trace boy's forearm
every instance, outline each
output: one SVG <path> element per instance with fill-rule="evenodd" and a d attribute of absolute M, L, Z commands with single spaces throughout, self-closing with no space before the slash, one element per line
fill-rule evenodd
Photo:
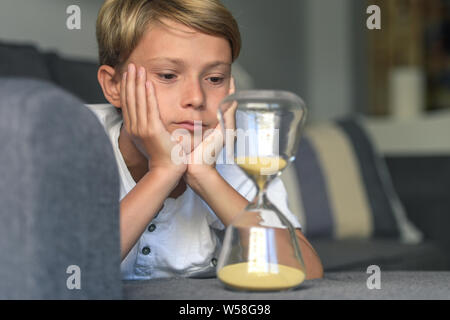
<path fill-rule="evenodd" d="M 238 193 L 214 168 L 195 179 L 191 179 L 188 183 L 193 190 L 207 203 L 224 225 L 226 227 L 231 223 L 232 219 L 248 205 L 249 201 Z"/>
<path fill-rule="evenodd" d="M 323 267 L 320 259 L 318 255 L 312 246 L 303 234 L 298 228 L 296 231 L 297 237 L 299 240 L 300 248 L 302 256 L 306 271 L 306 279 L 310 279 L 323 278 Z"/>
<path fill-rule="evenodd" d="M 180 177 L 172 171 L 159 169 L 161 170 L 152 170 L 146 173 L 145 175 L 127 195 L 122 200 L 120 204 L 120 217 L 121 259 L 123 260 L 145 230 L 148 224 L 157 214 L 166 199 L 179 182 Z"/>
<path fill-rule="evenodd" d="M 191 186 L 197 194 L 205 200 L 225 226 L 229 225 L 236 214 L 243 210 L 249 202 L 228 184 L 220 175 L 216 170 L 213 171 L 195 180 L 196 184 L 191 182 Z M 306 279 L 323 278 L 323 267 L 319 257 L 312 246 L 300 230 L 298 228 L 296 232 L 299 242 L 306 273 Z"/>

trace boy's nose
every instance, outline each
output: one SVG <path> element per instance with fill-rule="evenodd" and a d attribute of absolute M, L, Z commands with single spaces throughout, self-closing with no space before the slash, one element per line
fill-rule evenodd
<path fill-rule="evenodd" d="M 196 109 L 204 107 L 205 101 L 204 93 L 200 81 L 196 79 L 191 80 L 187 81 L 183 89 L 182 98 L 182 107 L 192 107 Z"/>

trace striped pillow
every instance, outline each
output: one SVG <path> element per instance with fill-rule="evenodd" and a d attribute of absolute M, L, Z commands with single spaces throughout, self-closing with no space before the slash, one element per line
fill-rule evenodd
<path fill-rule="evenodd" d="M 297 215 L 301 223 L 303 231 L 308 238 L 316 238 L 345 239 L 354 238 L 364 239 L 371 238 L 398 238 L 407 242 L 418 242 L 421 237 L 420 233 L 407 219 L 402 206 L 392 186 L 389 175 L 381 158 L 376 153 L 366 133 L 356 120 L 349 119 L 323 123 L 308 126 L 301 140 L 295 162 L 284 171 L 281 177 L 288 189 L 288 201 L 291 211 Z"/>

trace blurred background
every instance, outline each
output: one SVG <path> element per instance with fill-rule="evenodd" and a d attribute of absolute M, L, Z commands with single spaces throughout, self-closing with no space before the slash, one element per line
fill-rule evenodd
<path fill-rule="evenodd" d="M 265 0 L 223 0 L 224 4 L 233 12 L 240 26 L 243 40 L 243 47 L 235 68 L 240 78 L 240 87 L 282 89 L 292 91 L 303 97 L 310 109 L 310 121 L 332 119 L 356 113 L 379 117 L 412 118 L 428 112 L 450 108 L 450 65 L 449 16 L 450 0 L 396 0 L 392 1 L 370 0 L 286 0 L 279 1 Z M 97 59 L 97 49 L 95 37 L 95 22 L 102 0 L 1 0 L 0 5 L 0 41 L 4 43 L 32 44 L 44 52 L 54 52 L 62 58 L 82 60 L 95 63 Z M 367 30 L 366 21 L 370 15 L 365 11 L 370 4 L 377 4 L 381 9 L 381 30 Z M 66 27 L 67 7 L 74 4 L 81 8 L 81 30 L 70 30 Z M 87 103 L 98 102 L 96 98 Z"/>

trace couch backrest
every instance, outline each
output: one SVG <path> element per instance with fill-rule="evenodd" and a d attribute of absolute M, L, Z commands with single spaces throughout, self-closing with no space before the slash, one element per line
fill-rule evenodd
<path fill-rule="evenodd" d="M 402 120 L 377 118 L 364 118 L 362 122 L 382 155 L 385 157 L 387 166 L 398 194 L 403 203 L 410 218 L 423 232 L 426 237 L 434 240 L 450 249 L 450 234 L 447 229 L 450 224 L 450 130 L 450 111 L 438 111 L 416 118 Z"/>
<path fill-rule="evenodd" d="M 49 81 L 72 93 L 85 103 L 107 103 L 97 79 L 98 64 L 91 61 L 85 61 L 63 57 L 53 52 L 42 52 L 36 48 L 33 44 L 17 44 L 2 42 L 0 40 L 0 77 L 25 77 Z"/>

